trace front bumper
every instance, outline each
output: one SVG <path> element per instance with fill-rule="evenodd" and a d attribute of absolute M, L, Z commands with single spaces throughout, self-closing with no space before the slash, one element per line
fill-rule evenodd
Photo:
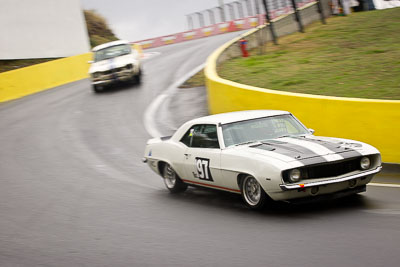
<path fill-rule="evenodd" d="M 97 77 L 96 78 L 92 78 L 92 84 L 95 85 L 105 85 L 113 83 L 129 81 L 133 79 L 134 76 L 135 78 L 136 72 L 132 69 L 124 69 L 124 70 L 116 72 L 112 72 L 108 74 L 101 74 Z"/>
<path fill-rule="evenodd" d="M 316 182 L 312 182 L 300 184 L 279 184 L 280 188 L 284 191 L 291 190 L 296 190 L 308 188 L 313 187 L 322 186 L 339 183 L 353 180 L 357 180 L 359 178 L 374 175 L 380 172 L 382 168 L 381 166 L 380 166 L 375 169 L 355 174 L 348 176 L 335 179 L 329 179 L 321 181 Z"/>
<path fill-rule="evenodd" d="M 366 192 L 366 185 L 364 185 L 353 188 L 344 189 L 344 190 L 329 194 L 315 196 L 300 198 L 292 199 L 286 201 L 293 204 L 306 204 L 336 199 L 345 197 L 359 193 Z"/>

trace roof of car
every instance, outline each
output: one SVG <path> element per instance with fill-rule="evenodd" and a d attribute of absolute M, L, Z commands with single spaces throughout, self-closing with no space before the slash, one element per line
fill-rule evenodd
<path fill-rule="evenodd" d="M 116 40 L 118 41 L 114 41 L 102 44 L 97 46 L 92 49 L 93 52 L 96 52 L 97 51 L 105 48 L 114 46 L 118 45 L 127 44 L 131 44 L 128 41 L 124 40 Z"/>
<path fill-rule="evenodd" d="M 189 122 L 193 124 L 199 124 L 197 123 L 206 124 L 216 124 L 220 123 L 222 124 L 226 124 L 238 121 L 242 121 L 265 117 L 275 116 L 280 115 L 289 114 L 291 113 L 287 111 L 273 110 L 248 110 L 246 111 L 239 111 L 219 114 L 207 116 L 195 119 Z"/>

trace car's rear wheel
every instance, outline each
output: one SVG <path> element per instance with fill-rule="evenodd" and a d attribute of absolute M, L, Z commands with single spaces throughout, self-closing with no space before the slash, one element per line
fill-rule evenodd
<path fill-rule="evenodd" d="M 185 191 L 187 189 L 187 185 L 182 181 L 173 169 L 167 162 L 164 166 L 163 173 L 164 182 L 168 190 L 172 193 L 177 193 Z"/>
<path fill-rule="evenodd" d="M 265 205 L 267 201 L 267 196 L 263 189 L 256 179 L 252 176 L 248 175 L 243 178 L 241 185 L 241 191 L 242 197 L 247 206 L 253 209 L 257 210 L 262 209 Z"/>

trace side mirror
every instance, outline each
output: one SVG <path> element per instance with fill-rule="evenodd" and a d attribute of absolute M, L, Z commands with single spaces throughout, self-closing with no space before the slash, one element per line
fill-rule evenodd
<path fill-rule="evenodd" d="M 88 61 L 88 64 L 90 64 L 94 63 L 94 61 Z"/>
<path fill-rule="evenodd" d="M 310 128 L 311 129 L 308 129 L 311 134 L 314 134 L 315 132 L 315 130 Z"/>

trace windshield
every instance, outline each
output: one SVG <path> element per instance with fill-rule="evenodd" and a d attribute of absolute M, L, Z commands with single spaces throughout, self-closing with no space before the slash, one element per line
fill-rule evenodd
<path fill-rule="evenodd" d="M 223 136 L 224 142 L 226 147 L 234 145 L 256 141 L 260 141 L 277 138 L 285 136 L 295 136 L 309 134 L 309 131 L 291 115 L 280 115 L 278 116 L 268 117 L 238 122 L 222 125 Z"/>
<path fill-rule="evenodd" d="M 106 48 L 103 49 L 95 52 L 94 60 L 95 62 L 112 58 L 131 53 L 131 49 L 130 45 L 126 44 L 122 44 L 124 45 L 118 45 Z"/>

